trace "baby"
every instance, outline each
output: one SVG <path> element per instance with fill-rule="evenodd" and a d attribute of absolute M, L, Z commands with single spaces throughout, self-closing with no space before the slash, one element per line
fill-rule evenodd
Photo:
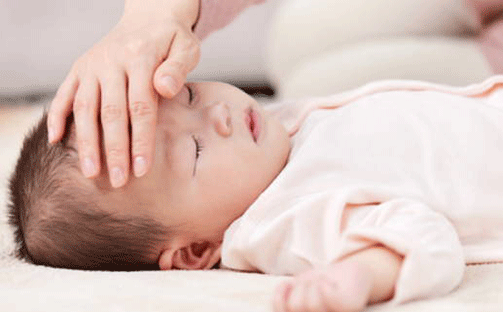
<path fill-rule="evenodd" d="M 115 270 L 168 269 L 210 269 L 220 262 L 224 268 L 296 276 L 278 288 L 274 302 L 276 311 L 360 311 L 368 304 L 392 299 L 396 303 L 445 294 L 453 290 L 461 281 L 465 264 L 503 260 L 503 213 L 501 209 L 503 170 L 503 77 L 496 76 L 482 84 L 459 89 L 417 82 L 382 82 L 330 97 L 262 108 L 250 97 L 234 87 L 219 83 L 189 83 L 171 100 L 162 100 L 159 106 L 153 169 L 143 177 L 131 179 L 123 188 L 112 188 L 106 171 L 93 180 L 87 179 L 80 172 L 72 120 L 68 121 L 66 139 L 54 145 L 47 145 L 46 116 L 26 138 L 10 186 L 11 194 L 10 219 L 16 230 L 20 256 L 34 263 L 66 268 Z"/>

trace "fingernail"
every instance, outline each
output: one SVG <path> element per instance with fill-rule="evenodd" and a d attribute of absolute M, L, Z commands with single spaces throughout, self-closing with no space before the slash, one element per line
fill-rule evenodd
<path fill-rule="evenodd" d="M 51 126 L 48 130 L 48 141 L 51 142 L 53 141 L 55 134 L 54 135 L 54 130 Z"/>
<path fill-rule="evenodd" d="M 117 167 L 114 167 L 111 172 L 111 178 L 112 176 L 111 182 L 113 187 L 120 187 L 122 184 L 125 176 L 121 168 Z"/>
<path fill-rule="evenodd" d="M 95 167 L 93 161 L 88 157 L 87 156 L 84 160 L 83 165 L 83 172 L 86 177 L 90 177 L 90 176 L 94 175 L 95 171 Z"/>
<path fill-rule="evenodd" d="M 176 81 L 170 76 L 164 76 L 161 78 L 162 84 L 163 84 L 167 87 L 172 94 L 174 94 L 177 86 L 176 83 Z"/>
<path fill-rule="evenodd" d="M 140 156 L 135 158 L 134 167 L 135 176 L 138 177 L 139 177 L 143 176 L 146 172 L 146 161 L 144 157 L 143 157 Z"/>

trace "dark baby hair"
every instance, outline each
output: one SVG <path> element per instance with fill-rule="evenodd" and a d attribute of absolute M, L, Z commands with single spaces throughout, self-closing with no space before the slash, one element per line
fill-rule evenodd
<path fill-rule="evenodd" d="M 100 190 L 92 180 L 84 178 L 79 169 L 77 152 L 69 143 L 69 134 L 60 142 L 53 145 L 48 144 L 47 115 L 45 113 L 40 121 L 25 138 L 15 169 L 10 181 L 9 223 L 14 227 L 17 246 L 17 256 L 32 263 L 56 267 L 89 270 L 122 270 L 126 271 L 158 269 L 157 258 L 160 252 L 159 246 L 171 232 L 167 227 L 149 218 L 144 218 L 113 215 L 100 208 L 99 196 L 107 191 Z M 66 129 L 71 129 L 73 119 L 69 118 Z"/>

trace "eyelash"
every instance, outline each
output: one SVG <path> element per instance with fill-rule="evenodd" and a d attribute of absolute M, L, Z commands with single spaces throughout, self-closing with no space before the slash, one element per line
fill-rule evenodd
<path fill-rule="evenodd" d="M 191 87 L 187 85 L 187 89 L 189 94 L 189 102 L 188 106 L 191 107 L 193 105 L 193 101 L 194 97 L 193 91 Z"/>
<path fill-rule="evenodd" d="M 203 145 L 201 143 L 199 139 L 198 139 L 194 136 L 192 136 L 193 139 L 195 143 L 196 149 L 195 157 L 197 161 L 198 157 L 199 159 L 200 154 L 203 149 Z"/>

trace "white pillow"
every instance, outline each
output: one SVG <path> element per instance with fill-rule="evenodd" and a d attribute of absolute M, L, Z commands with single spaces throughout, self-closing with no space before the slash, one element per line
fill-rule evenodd
<path fill-rule="evenodd" d="M 0 27 L 1 31 L 0 50 L 0 96 L 21 94 L 56 89 L 63 80 L 74 61 L 111 29 L 121 16 L 123 7 L 123 0 L 109 0 L 105 1 L 95 0 L 82 1 L 68 0 L 0 0 Z"/>
<path fill-rule="evenodd" d="M 469 32 L 476 31 L 479 26 L 467 7 L 464 0 L 290 0 L 284 2 L 274 18 L 268 42 L 268 64 L 269 72 L 273 82 L 280 85 L 283 80 L 288 78 L 294 68 L 303 62 L 308 62 L 314 57 L 325 55 L 331 51 L 338 51 L 352 45 L 370 40 L 375 41 L 383 38 L 417 36 L 441 36 L 452 37 L 464 35 Z"/>
<path fill-rule="evenodd" d="M 375 80 L 392 79 L 406 79 L 427 81 L 458 86 L 463 86 L 482 81 L 492 75 L 492 70 L 482 53 L 473 41 L 452 38 L 438 37 L 399 37 L 386 39 L 372 40 L 359 43 L 345 45 L 338 49 L 308 58 L 292 67 L 289 75 L 280 80 L 278 95 L 284 99 L 292 99 L 311 96 L 323 96 L 355 88 Z"/>

